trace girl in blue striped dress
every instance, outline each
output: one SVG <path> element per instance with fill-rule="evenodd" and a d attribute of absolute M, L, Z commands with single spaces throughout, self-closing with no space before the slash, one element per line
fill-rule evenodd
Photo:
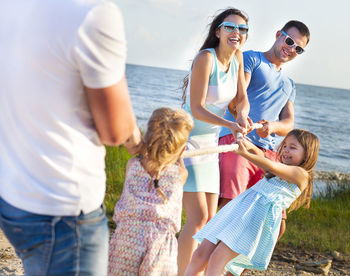
<path fill-rule="evenodd" d="M 289 211 L 294 210 L 304 205 L 307 209 L 310 204 L 313 188 L 313 170 L 316 164 L 319 150 L 319 142 L 318 137 L 306 130 L 296 129 L 288 133 L 280 145 L 278 151 L 280 162 L 274 162 L 264 157 L 262 151 L 245 139 L 239 142 L 239 147 L 236 152 L 263 169 L 268 174 L 255 185 L 231 201 L 214 216 L 193 238 L 202 243 L 195 252 L 184 275 L 200 275 L 206 269 L 206 276 L 222 275 L 225 265 L 227 269 L 235 275 L 240 275 L 244 268 L 266 270 L 278 237 L 281 220 L 282 210 L 290 207 Z"/>

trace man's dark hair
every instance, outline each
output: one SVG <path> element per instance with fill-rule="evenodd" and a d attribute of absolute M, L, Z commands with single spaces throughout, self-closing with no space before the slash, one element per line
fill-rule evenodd
<path fill-rule="evenodd" d="M 290 20 L 292 21 L 287 22 L 282 29 L 282 31 L 288 32 L 286 31 L 293 27 L 294 27 L 299 31 L 301 35 L 305 36 L 307 39 L 307 43 L 309 42 L 310 38 L 310 32 L 307 26 L 303 23 L 299 21 L 295 20 Z"/>

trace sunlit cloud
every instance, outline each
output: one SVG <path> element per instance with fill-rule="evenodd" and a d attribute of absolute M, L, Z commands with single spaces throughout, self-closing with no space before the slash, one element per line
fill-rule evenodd
<path fill-rule="evenodd" d="M 148 0 L 149 3 L 154 4 L 164 4 L 166 5 L 171 4 L 175 4 L 179 6 L 182 6 L 183 4 L 183 2 L 178 0 Z"/>
<path fill-rule="evenodd" d="M 147 42 L 152 42 L 156 40 L 156 34 L 150 30 L 145 28 L 144 26 L 139 26 L 137 32 L 140 37 L 140 40 L 143 40 Z"/>
<path fill-rule="evenodd" d="M 274 41 L 276 32 L 284 23 L 291 19 L 296 19 L 304 22 L 309 26 L 311 33 L 311 39 L 305 53 L 283 68 L 297 83 L 301 83 L 350 88 L 350 79 L 345 66 L 350 63 L 350 55 L 348 55 L 349 36 L 347 36 L 348 18 L 348 11 L 350 7 L 350 1 L 337 0 L 337 14 L 329 14 L 330 19 L 326 22 L 317 14 L 326 13 L 329 9 L 329 5 L 325 2 L 313 0 L 308 1 L 302 0 L 295 0 L 295 4 L 286 9 L 278 0 L 263 1 L 259 0 L 222 0 L 218 1 L 206 0 L 192 0 L 188 1 L 180 0 L 114 0 L 120 7 L 124 15 L 128 45 L 128 59 L 135 63 L 154 66 L 174 67 L 188 69 L 189 61 L 193 59 L 204 40 L 213 17 L 218 11 L 231 6 L 244 10 L 248 14 L 250 19 L 249 23 L 250 27 L 249 37 L 242 50 L 252 50 L 265 51 L 269 49 Z M 333 44 L 325 43 L 325 33 L 331 33 Z M 326 23 L 332 21 L 337 21 L 337 30 L 332 29 L 332 25 Z M 311 15 L 309 11 L 313 9 L 316 4 L 319 12 Z M 271 13 L 275 16 L 266 16 Z"/>

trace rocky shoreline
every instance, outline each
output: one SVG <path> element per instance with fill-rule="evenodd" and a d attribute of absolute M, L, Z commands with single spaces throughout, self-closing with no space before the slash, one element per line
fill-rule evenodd
<path fill-rule="evenodd" d="M 332 276 L 345 275 L 350 275 L 350 256 L 343 255 L 336 251 L 321 253 L 314 251 L 295 248 L 281 247 L 277 246 L 274 252 L 267 271 L 260 271 L 252 270 L 247 272 L 246 276 L 251 275 L 257 276 L 278 275 L 289 276 L 296 275 L 300 276 L 315 275 L 328 275 Z"/>
<path fill-rule="evenodd" d="M 328 275 L 332 276 L 345 275 L 350 275 L 350 256 L 343 255 L 337 252 L 327 253 L 320 253 L 308 250 L 298 249 L 293 249 L 285 247 L 277 247 L 273 255 L 267 271 L 263 271 L 251 270 L 246 273 L 246 276 L 264 276 L 269 275 L 284 276 L 299 275 L 297 276 L 308 275 Z M 16 255 L 12 247 L 0 229 L 0 275 L 7 276 L 19 276 L 24 275 L 21 260 Z"/>
<path fill-rule="evenodd" d="M 333 171 L 315 171 L 315 177 L 314 175 L 315 180 L 330 181 L 350 181 L 350 173 L 341 172 Z"/>
<path fill-rule="evenodd" d="M 247 276 L 252 275 L 256 276 L 275 275 L 282 275 L 284 276 L 293 275 L 350 275 L 350 256 L 341 255 L 339 252 L 331 252 L 321 253 L 307 250 L 291 248 L 282 248 L 277 246 L 272 257 L 270 264 L 267 271 L 263 271 L 251 270 L 246 273 Z M 16 255 L 13 248 L 0 229 L 0 275 L 9 276 L 17 276 L 24 275 L 24 273 L 21 260 Z M 350 182 L 350 173 L 331 171 L 315 171 L 315 180 L 334 183 Z"/>

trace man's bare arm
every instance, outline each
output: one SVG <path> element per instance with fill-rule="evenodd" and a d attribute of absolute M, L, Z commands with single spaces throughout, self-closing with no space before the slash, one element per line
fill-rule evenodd
<path fill-rule="evenodd" d="M 128 90 L 127 82 L 124 76 L 118 83 L 109 87 L 96 89 L 85 87 L 88 101 L 97 130 L 102 143 L 108 145 L 112 145 L 116 146 L 122 144 L 134 133 L 134 129 L 137 127 L 136 123 L 136 119 L 133 112 Z"/>

